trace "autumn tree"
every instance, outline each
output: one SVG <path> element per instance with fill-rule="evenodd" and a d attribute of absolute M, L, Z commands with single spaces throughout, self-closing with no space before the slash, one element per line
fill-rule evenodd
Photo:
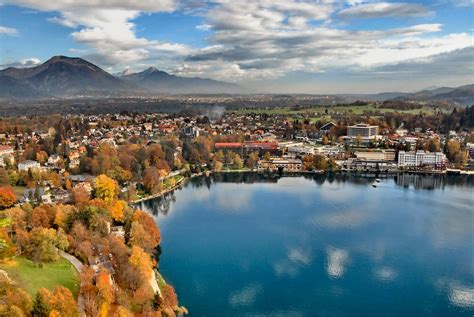
<path fill-rule="evenodd" d="M 241 155 L 236 154 L 234 157 L 233 162 L 233 167 L 236 169 L 242 169 L 243 167 L 243 162 L 240 156 Z"/>
<path fill-rule="evenodd" d="M 121 200 L 116 200 L 111 203 L 108 209 L 111 213 L 112 218 L 116 221 L 122 221 L 124 217 L 125 210 L 127 205 L 125 201 Z"/>
<path fill-rule="evenodd" d="M 58 250 L 63 250 L 67 248 L 69 244 L 65 234 L 61 228 L 57 231 L 53 229 L 39 228 L 34 228 L 31 232 L 30 239 L 28 247 L 28 252 L 31 258 L 35 263 L 57 261 L 59 258 Z"/>
<path fill-rule="evenodd" d="M 110 202 L 117 197 L 118 191 L 118 186 L 115 180 L 114 180 L 106 175 L 102 174 L 97 177 L 94 184 L 95 196 L 98 198 L 103 200 L 107 202 Z"/>
<path fill-rule="evenodd" d="M 146 232 L 149 237 L 147 238 L 150 240 L 150 244 L 155 245 L 155 247 L 160 243 L 161 239 L 161 235 L 158 227 L 153 217 L 148 214 L 148 213 L 138 210 L 136 210 L 133 215 L 132 219 L 132 223 L 136 222 L 141 225 L 141 226 L 145 232 Z"/>
<path fill-rule="evenodd" d="M 14 205 L 16 201 L 16 196 L 14 191 L 12 187 L 8 186 L 1 186 L 0 189 L 0 208 L 3 209 L 8 208 Z"/>
<path fill-rule="evenodd" d="M 75 186 L 72 190 L 72 192 L 73 200 L 75 204 L 82 204 L 87 203 L 90 199 L 90 194 L 88 190 L 83 186 Z"/>
<path fill-rule="evenodd" d="M 111 277 L 109 273 L 103 270 L 102 270 L 97 274 L 96 279 L 96 284 L 98 291 L 98 295 L 100 296 L 100 300 L 102 305 L 105 304 L 108 308 L 114 301 L 114 291 L 112 285 Z"/>
<path fill-rule="evenodd" d="M 39 289 L 35 301 L 33 309 L 33 316 L 51 316 L 52 313 L 54 317 L 55 316 L 78 316 L 78 310 L 76 302 L 70 290 L 62 286 L 56 286 L 52 292 L 44 288 Z M 47 312 L 47 315 L 44 313 Z"/>
<path fill-rule="evenodd" d="M 143 185 L 148 192 L 152 194 L 155 194 L 161 191 L 162 187 L 162 179 L 161 181 L 162 176 L 157 168 L 152 166 L 145 169 L 144 174 L 142 181 Z"/>

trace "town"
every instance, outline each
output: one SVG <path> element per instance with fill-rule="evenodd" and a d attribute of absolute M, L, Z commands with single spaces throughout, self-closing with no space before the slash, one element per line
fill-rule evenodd
<path fill-rule="evenodd" d="M 184 177 L 205 172 L 246 171 L 292 173 L 320 173 L 326 171 L 389 173 L 409 172 L 414 173 L 470 173 L 473 165 L 474 149 L 474 133 L 467 127 L 442 133 L 434 128 L 407 127 L 404 122 L 391 127 L 370 117 L 364 122 L 356 121 L 352 124 L 331 121 L 314 123 L 298 119 L 291 121 L 284 116 L 253 113 L 243 114 L 229 112 L 221 114 L 197 115 L 155 113 L 151 114 L 128 113 L 104 115 L 55 116 L 47 118 L 40 117 L 5 119 L 0 122 L 0 160 L 2 185 L 14 187 L 19 202 L 69 203 L 73 201 L 74 191 L 82 189 L 91 194 L 95 177 L 105 173 L 120 184 L 121 195 L 131 201 L 158 193 L 173 186 Z M 462 111 L 467 116 L 474 111 L 469 107 Z"/>
<path fill-rule="evenodd" d="M 0 264 L 0 272 L 8 272 L 2 286 L 17 295 L 5 299 L 8 307 L 19 306 L 23 311 L 45 317 L 52 312 L 61 315 L 97 315 L 99 311 L 126 317 L 132 312 L 160 312 L 167 316 L 182 315 L 188 311 L 179 304 L 173 287 L 166 282 L 157 268 L 155 249 L 160 245 L 160 233 L 153 218 L 135 207 L 138 202 L 156 197 L 173 190 L 191 177 L 226 172 L 240 173 L 245 172 L 275 176 L 286 174 L 357 173 L 378 175 L 396 173 L 445 174 L 472 174 L 474 156 L 473 107 L 422 113 L 420 109 L 391 109 L 373 108 L 370 112 L 354 113 L 354 104 L 336 108 L 296 109 L 247 109 L 222 111 L 162 113 L 121 112 L 116 114 L 66 115 L 5 117 L 0 120 L 0 191 L 2 259 L 16 258 L 16 266 L 21 261 L 46 268 L 68 260 L 80 273 L 80 284 L 70 289 L 60 288 L 54 291 L 32 289 L 31 297 L 19 288 L 15 292 L 8 276 L 15 273 L 8 265 Z M 56 300 L 57 295 L 66 298 L 63 303 Z M 74 301 L 74 295 L 78 295 L 78 305 Z"/>

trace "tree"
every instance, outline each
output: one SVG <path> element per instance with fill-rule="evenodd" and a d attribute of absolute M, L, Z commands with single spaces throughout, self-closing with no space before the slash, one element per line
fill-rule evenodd
<path fill-rule="evenodd" d="M 75 186 L 72 190 L 72 194 L 74 202 L 75 203 L 77 204 L 86 203 L 90 200 L 90 194 L 88 190 L 83 186 Z"/>
<path fill-rule="evenodd" d="M 34 228 L 31 232 L 30 241 L 28 247 L 28 252 L 31 258 L 35 263 L 44 262 L 48 262 L 57 261 L 59 258 L 58 250 L 63 250 L 67 248 L 69 244 L 65 234 L 61 228 L 57 231 L 53 229 L 39 228 Z"/>
<path fill-rule="evenodd" d="M 136 210 L 133 215 L 132 220 L 133 222 L 137 222 L 142 226 L 145 231 L 150 237 L 151 243 L 157 245 L 160 243 L 161 239 L 161 235 L 158 227 L 153 217 L 151 217 L 148 213 L 138 210 Z"/>
<path fill-rule="evenodd" d="M 0 189 L 0 208 L 3 209 L 8 208 L 14 205 L 16 201 L 16 196 L 14 191 L 12 187 L 8 186 L 1 186 Z"/>
<path fill-rule="evenodd" d="M 241 158 L 240 155 L 236 154 L 234 157 L 233 162 L 233 167 L 236 169 L 242 169 L 243 167 L 243 163 Z"/>
<path fill-rule="evenodd" d="M 112 202 L 108 209 L 111 213 L 113 219 L 117 221 L 122 221 L 124 217 L 124 214 L 126 206 L 127 205 L 125 201 L 121 200 L 117 200 L 113 202 Z"/>
<path fill-rule="evenodd" d="M 78 316 L 78 310 L 76 302 L 70 290 L 62 286 L 56 286 L 52 292 L 44 288 L 39 289 L 33 306 L 33 310 L 32 315 L 41 317 L 46 316 Z"/>
<path fill-rule="evenodd" d="M 428 144 L 428 151 L 433 152 L 439 152 L 441 147 L 439 139 L 431 138 Z"/>
<path fill-rule="evenodd" d="M 173 287 L 167 284 L 163 286 L 163 296 L 164 304 L 174 310 L 174 309 L 178 308 L 178 301 L 177 296 Z"/>
<path fill-rule="evenodd" d="M 96 278 L 96 285 L 98 289 L 99 296 L 101 297 L 101 300 L 104 304 L 104 302 L 108 305 L 112 304 L 114 300 L 114 292 L 112 287 L 110 274 L 103 270 L 101 270 L 98 274 Z"/>
<path fill-rule="evenodd" d="M 25 314 L 20 316 L 28 316 L 32 310 L 33 304 L 31 299 L 28 293 L 23 289 L 15 285 L 6 287 L 6 291 L 2 284 L 2 292 L 5 291 L 6 302 L 8 306 L 13 306 L 17 307 Z M 9 316 L 17 316 L 15 315 L 6 315 Z M 2 315 L 0 311 L 0 315 Z"/>
<path fill-rule="evenodd" d="M 34 227 L 38 227 L 49 228 L 50 226 L 50 218 L 47 211 L 44 207 L 45 206 L 37 206 L 31 213 L 30 220 L 30 224 Z"/>
<path fill-rule="evenodd" d="M 49 293 L 46 289 L 47 293 L 48 294 L 45 294 L 44 289 L 39 289 L 36 294 L 36 296 L 33 304 L 32 315 L 34 317 L 48 317 L 51 310 L 51 308 L 48 303 L 49 299 L 47 297 Z"/>
<path fill-rule="evenodd" d="M 115 180 L 114 180 L 106 175 L 102 174 L 97 177 L 94 184 L 95 196 L 98 198 L 103 200 L 107 202 L 110 202 L 117 197 L 118 191 L 118 186 Z"/>
<path fill-rule="evenodd" d="M 145 169 L 144 174 L 142 181 L 143 185 L 148 192 L 152 194 L 155 194 L 161 191 L 162 188 L 161 177 L 159 170 L 155 167 L 147 167 L 149 168 Z"/>
<path fill-rule="evenodd" d="M 322 144 L 325 145 L 329 144 L 329 139 L 325 134 L 322 138 Z"/>
<path fill-rule="evenodd" d="M 139 246 L 149 253 L 153 253 L 154 249 L 158 246 L 159 242 L 159 241 L 154 240 L 152 237 L 143 227 L 138 221 L 133 221 L 135 222 L 132 222 L 130 237 L 130 244 Z"/>
<path fill-rule="evenodd" d="M 146 282 L 151 278 L 153 270 L 153 265 L 149 254 L 143 251 L 143 249 L 138 246 L 132 246 L 131 253 L 129 260 L 129 264 L 138 270 L 141 275 Z"/>

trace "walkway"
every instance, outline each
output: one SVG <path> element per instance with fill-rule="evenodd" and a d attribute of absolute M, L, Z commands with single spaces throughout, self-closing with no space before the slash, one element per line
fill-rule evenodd
<path fill-rule="evenodd" d="M 83 265 L 81 261 L 74 256 L 70 254 L 63 251 L 59 251 L 60 256 L 61 256 L 71 263 L 74 266 L 78 273 L 82 272 Z M 78 298 L 78 306 L 79 314 L 81 317 L 85 317 L 86 316 L 84 308 L 84 300 L 83 298 L 79 293 Z"/>

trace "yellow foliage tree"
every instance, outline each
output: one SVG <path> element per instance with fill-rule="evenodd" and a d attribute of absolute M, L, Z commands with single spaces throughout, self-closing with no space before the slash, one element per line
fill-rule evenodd
<path fill-rule="evenodd" d="M 126 202 L 122 200 L 115 200 L 110 204 L 109 211 L 111 212 L 112 216 L 113 219 L 117 221 L 122 221 L 124 216 L 125 206 L 126 208 Z"/>
<path fill-rule="evenodd" d="M 98 198 L 103 200 L 107 202 L 112 202 L 116 197 L 118 193 L 118 186 L 115 180 L 103 174 L 100 174 L 96 179 L 94 184 L 95 196 Z"/>
<path fill-rule="evenodd" d="M 129 263 L 137 268 L 141 273 L 147 280 L 151 278 L 152 274 L 153 266 L 150 256 L 140 247 L 135 245 L 132 248 L 131 254 L 129 259 Z"/>

